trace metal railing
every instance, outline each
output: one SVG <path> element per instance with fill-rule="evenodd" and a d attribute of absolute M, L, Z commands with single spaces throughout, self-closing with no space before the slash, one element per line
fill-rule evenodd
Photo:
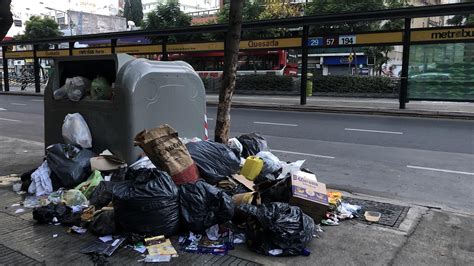
<path fill-rule="evenodd" d="M 428 17 L 474 13 L 474 3 L 454 4 L 393 9 L 369 11 L 365 12 L 333 14 L 287 18 L 283 19 L 244 22 L 242 26 L 243 31 L 274 28 L 302 28 L 299 45 L 291 47 L 302 49 L 302 57 L 300 103 L 306 105 L 306 84 L 308 69 L 308 51 L 310 47 L 309 41 L 310 25 L 327 25 L 352 22 L 379 21 L 395 19 L 404 19 L 404 30 L 400 33 L 401 39 L 399 44 L 403 45 L 403 60 L 401 73 L 400 108 L 404 108 L 407 101 L 407 86 L 410 46 L 411 42 L 410 38 L 412 31 L 410 26 L 413 18 Z M 110 40 L 110 51 L 114 54 L 117 47 L 117 40 L 122 38 L 142 36 L 152 37 L 161 39 L 161 48 L 162 60 L 168 60 L 168 40 L 169 36 L 209 33 L 226 33 L 228 24 L 215 24 L 173 28 L 148 31 L 143 30 L 73 36 L 32 40 L 0 42 L 2 47 L 4 75 L 4 89 L 9 90 L 9 76 L 6 52 L 10 46 L 19 45 L 33 45 L 32 55 L 34 63 L 34 75 L 36 92 L 41 92 L 41 83 L 39 71 L 38 51 L 38 45 L 46 43 L 52 44 L 69 43 L 69 55 L 73 55 L 74 43 L 80 41 L 104 39 Z M 458 42 L 463 40 L 455 39 L 451 40 L 436 40 Z M 357 45 L 347 42 L 348 47 Z M 443 37 L 443 33 L 436 33 Z M 376 41 L 371 45 L 378 45 Z"/>

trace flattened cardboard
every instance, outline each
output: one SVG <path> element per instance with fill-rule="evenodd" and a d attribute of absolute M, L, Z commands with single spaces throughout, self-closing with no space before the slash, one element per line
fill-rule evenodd
<path fill-rule="evenodd" d="M 255 191 L 254 186 L 255 185 L 253 181 L 248 180 L 245 176 L 236 174 L 232 176 L 235 180 L 243 185 L 247 188 L 251 190 L 252 192 Z"/>
<path fill-rule="evenodd" d="M 123 164 L 112 161 L 103 156 L 100 156 L 96 157 L 90 158 L 90 162 L 92 171 L 96 170 L 101 171 L 109 171 L 118 169 L 127 165 L 128 164 Z"/>

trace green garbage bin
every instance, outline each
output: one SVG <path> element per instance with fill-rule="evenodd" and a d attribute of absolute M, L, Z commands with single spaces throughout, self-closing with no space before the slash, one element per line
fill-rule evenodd
<path fill-rule="evenodd" d="M 311 73 L 307 73 L 307 79 L 306 92 L 307 96 L 312 96 L 313 92 L 313 74 Z"/>

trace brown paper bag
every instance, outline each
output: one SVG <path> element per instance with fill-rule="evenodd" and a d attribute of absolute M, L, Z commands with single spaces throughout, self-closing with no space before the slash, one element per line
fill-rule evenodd
<path fill-rule="evenodd" d="M 178 137 L 178 133 L 173 128 L 166 124 L 152 129 L 143 131 L 137 134 L 134 140 L 135 145 L 137 145 L 141 147 L 149 158 L 158 169 L 165 171 L 170 174 L 174 182 L 178 185 L 186 183 L 195 183 L 199 178 L 198 170 L 186 147 Z"/>

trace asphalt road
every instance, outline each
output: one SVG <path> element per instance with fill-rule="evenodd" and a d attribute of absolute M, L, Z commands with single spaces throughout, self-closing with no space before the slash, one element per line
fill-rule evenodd
<path fill-rule="evenodd" d="M 330 187 L 353 192 L 404 200 L 410 203 L 456 210 L 474 214 L 474 122 L 470 121 L 414 118 L 293 112 L 240 109 L 232 109 L 232 135 L 237 136 L 243 133 L 260 132 L 267 138 L 269 146 L 281 160 L 291 161 L 306 159 L 305 166 L 317 173 L 318 179 Z M 43 141 L 43 103 L 40 97 L 14 96 L 0 95 L 0 135 L 34 141 Z M 208 109 L 210 131 L 212 136 L 215 123 L 216 109 L 212 107 Z"/>

